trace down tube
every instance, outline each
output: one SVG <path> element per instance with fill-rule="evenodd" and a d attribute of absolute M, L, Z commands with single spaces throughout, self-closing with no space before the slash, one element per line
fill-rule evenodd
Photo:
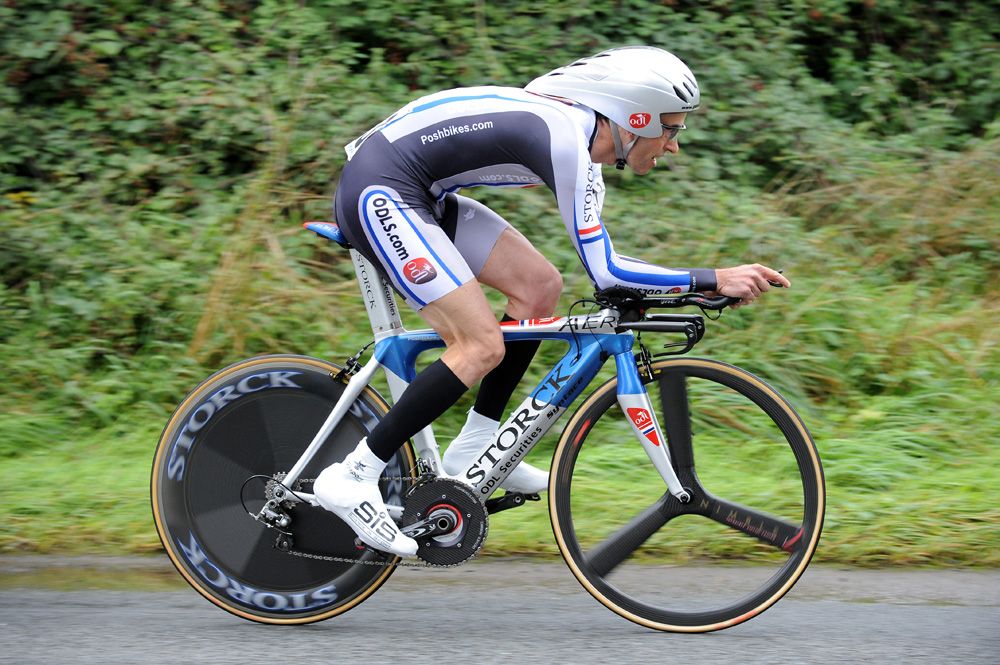
<path fill-rule="evenodd" d="M 609 355 L 598 340 L 612 343 L 623 335 L 602 335 L 591 337 L 583 348 L 574 345 L 524 401 L 515 409 L 490 442 L 463 473 L 465 480 L 471 483 L 484 500 L 493 494 L 516 466 L 534 447 L 579 394 L 589 385 Z"/>

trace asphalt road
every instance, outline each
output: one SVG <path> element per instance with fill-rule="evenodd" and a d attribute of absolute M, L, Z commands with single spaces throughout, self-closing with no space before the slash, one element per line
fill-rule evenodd
<path fill-rule="evenodd" d="M 701 635 L 668 634 L 651 631 L 621 619 L 590 598 L 560 561 L 484 560 L 449 570 L 399 570 L 372 598 L 345 615 L 304 627 L 259 626 L 223 612 L 183 585 L 164 559 L 75 559 L 0 557 L 0 663 L 102 663 L 259 663 L 273 660 L 284 663 L 663 663 L 692 665 L 710 663 L 899 663 L 1000 664 L 1000 571 L 849 571 L 812 567 L 792 592 L 765 614 L 732 629 Z"/>

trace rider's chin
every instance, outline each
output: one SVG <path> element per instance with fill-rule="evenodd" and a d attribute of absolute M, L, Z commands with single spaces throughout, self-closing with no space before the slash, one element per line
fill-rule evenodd
<path fill-rule="evenodd" d="M 640 175 L 644 175 L 649 173 L 655 166 L 655 159 L 650 159 L 648 163 L 636 165 L 637 164 L 629 164 L 634 172 Z"/>

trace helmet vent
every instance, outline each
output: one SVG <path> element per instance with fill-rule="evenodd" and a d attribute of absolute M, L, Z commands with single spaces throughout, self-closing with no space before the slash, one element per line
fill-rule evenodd
<path fill-rule="evenodd" d="M 695 92 L 690 85 L 686 82 L 682 82 L 683 88 L 687 91 L 690 96 L 693 96 Z"/>
<path fill-rule="evenodd" d="M 689 95 L 683 91 L 674 84 L 673 88 L 677 97 L 686 102 L 689 101 Z"/>

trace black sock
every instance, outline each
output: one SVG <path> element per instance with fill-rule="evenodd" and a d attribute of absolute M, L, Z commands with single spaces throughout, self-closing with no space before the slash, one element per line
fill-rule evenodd
<path fill-rule="evenodd" d="M 387 462 L 405 441 L 431 423 L 453 405 L 466 392 L 467 387 L 440 358 L 418 374 L 384 418 L 377 424 L 368 437 L 368 446 L 377 457 Z"/>
<path fill-rule="evenodd" d="M 505 355 L 500 364 L 484 377 L 473 409 L 479 414 L 495 420 L 500 420 L 510 398 L 530 364 L 540 344 L 540 340 L 527 340 L 524 341 L 505 342 Z M 516 320 L 505 313 L 501 321 L 509 321 Z"/>

